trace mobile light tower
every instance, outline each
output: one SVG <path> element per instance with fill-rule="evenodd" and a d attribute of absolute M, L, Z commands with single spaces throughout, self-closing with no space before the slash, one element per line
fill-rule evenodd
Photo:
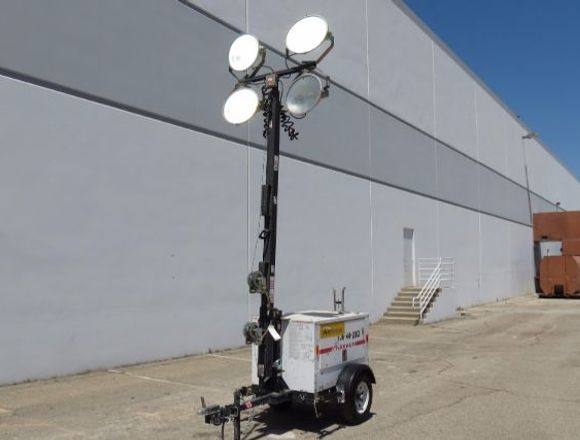
<path fill-rule="evenodd" d="M 249 274 L 247 280 L 250 293 L 261 295 L 261 301 L 258 320 L 249 322 L 243 328 L 246 344 L 252 344 L 252 385 L 240 387 L 234 391 L 233 404 L 207 406 L 203 398 L 200 412 L 208 423 L 223 427 L 228 420 L 234 423 L 234 440 L 240 440 L 241 412 L 264 404 L 277 408 L 287 408 L 293 401 L 313 405 L 317 416 L 322 404 L 332 403 L 341 405 L 344 418 L 349 424 L 356 424 L 368 419 L 372 402 L 372 385 L 376 381 L 368 363 L 368 314 L 344 312 L 344 288 L 340 300 L 334 299 L 334 311 L 308 311 L 284 315 L 274 304 L 277 226 L 278 180 L 280 160 L 280 137 L 281 125 L 292 141 L 298 138 L 290 117 L 299 119 L 305 116 L 324 98 L 328 96 L 329 83 L 320 79 L 313 71 L 334 46 L 334 38 L 325 20 L 318 16 L 307 16 L 293 25 L 286 36 L 286 69 L 276 71 L 264 65 L 266 52 L 254 35 L 241 35 L 232 43 L 229 53 L 229 70 L 238 80 L 223 108 L 223 115 L 227 122 L 237 125 L 247 122 L 260 110 L 264 113 L 264 136 L 267 140 L 265 181 L 261 191 L 261 214 L 263 218 L 263 229 L 259 236 L 263 241 L 263 254 L 257 270 Z M 315 51 L 319 54 L 315 60 L 293 62 L 291 56 L 309 54 Z M 284 78 L 292 81 L 287 91 L 285 105 L 282 104 L 281 82 Z M 259 74 L 263 68 L 270 69 L 266 74 Z"/>

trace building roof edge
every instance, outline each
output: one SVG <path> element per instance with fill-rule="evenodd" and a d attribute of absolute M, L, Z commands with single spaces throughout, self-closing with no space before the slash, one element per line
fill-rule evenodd
<path fill-rule="evenodd" d="M 533 131 L 530 127 L 526 125 L 482 79 L 454 53 L 444 41 L 406 4 L 404 0 L 390 0 L 416 24 L 448 55 L 481 87 L 523 128 L 528 133 Z M 552 149 L 539 139 L 535 141 L 549 154 L 580 184 L 580 179 L 556 154 Z"/>

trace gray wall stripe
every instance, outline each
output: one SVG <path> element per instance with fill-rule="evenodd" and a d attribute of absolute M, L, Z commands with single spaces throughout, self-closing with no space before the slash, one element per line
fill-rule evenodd
<path fill-rule="evenodd" d="M 410 122 L 405 120 L 354 91 L 330 78 L 328 78 L 331 84 L 385 114 L 391 117 L 431 139 L 443 145 L 481 166 L 488 169 L 499 176 L 527 191 L 526 187 L 495 169 L 484 163 L 470 156 L 461 150 L 421 129 Z M 513 113 L 479 78 L 429 29 L 427 25 L 423 22 L 400 0 L 393 0 L 394 3 L 422 29 L 455 61 L 503 108 L 527 131 L 531 131 L 520 119 L 516 118 Z M 243 31 L 212 14 L 200 7 L 185 0 L 176 0 L 181 4 L 196 11 L 230 30 L 241 34 L 245 31 Z M 551 155 L 580 183 L 580 181 L 560 159 L 548 148 L 538 140 L 541 145 Z M 286 55 L 267 43 L 261 42 L 263 46 L 272 52 L 282 57 Z M 536 195 L 549 203 L 554 204 L 544 197 L 530 190 L 530 193 Z M 324 74 L 318 74 L 322 78 L 327 78 Z M 291 58 L 291 62 L 297 64 L 299 63 Z"/>
<path fill-rule="evenodd" d="M 180 127 L 196 131 L 232 142 L 242 147 L 249 147 L 264 150 L 264 145 L 251 142 L 215 131 L 151 112 L 135 107 L 103 98 L 84 92 L 76 90 L 4 68 L 0 68 L 0 75 L 39 86 L 111 107 Z M 375 183 L 435 200 L 444 203 L 521 225 L 530 227 L 530 224 L 489 212 L 477 209 L 414 190 L 383 181 L 369 176 L 336 167 L 286 152 L 282 152 L 282 155 L 295 160 L 338 172 Z M 554 206 L 555 205 L 535 193 L 530 193 Z"/>
<path fill-rule="evenodd" d="M 30 7 L 15 1 L 5 4 L 2 31 L 3 63 L 11 66 L 0 70 L 5 75 L 179 126 L 247 145 L 247 131 L 234 128 L 224 123 L 218 109 L 222 105 L 218 90 L 226 92 L 233 82 L 224 67 L 222 53 L 239 30 L 183 0 L 158 2 L 154 0 L 117 3 L 113 0 L 96 3 L 58 0 L 63 10 L 44 5 L 43 14 L 32 13 Z M 508 204 L 505 195 L 510 194 L 518 201 L 524 187 L 495 170 L 432 136 L 341 85 L 336 83 L 330 98 L 338 105 L 327 105 L 299 124 L 308 141 L 281 147 L 285 155 L 383 184 L 525 224 L 521 203 Z M 250 123 L 249 142 L 254 148 L 262 148 L 260 123 Z M 473 193 L 473 185 L 481 184 L 482 180 L 497 192 L 489 192 L 484 202 Z M 443 188 L 431 181 L 429 175 L 435 166 L 444 169 Z M 454 153 L 437 155 L 437 160 L 425 155 L 432 144 L 442 152 Z M 373 162 L 359 154 L 361 146 L 373 150 Z M 180 8 L 184 4 L 198 14 L 183 14 Z M 273 50 L 274 61 L 284 64 L 280 52 Z M 208 47 L 204 37 L 212 38 L 212 47 Z M 71 35 L 78 35 L 79 41 L 69 39 Z"/>

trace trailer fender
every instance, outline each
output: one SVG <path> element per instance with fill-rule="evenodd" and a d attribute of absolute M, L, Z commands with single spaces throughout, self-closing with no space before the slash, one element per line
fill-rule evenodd
<path fill-rule="evenodd" d="M 360 375 L 365 374 L 370 378 L 371 383 L 375 384 L 376 380 L 374 374 L 369 366 L 364 364 L 348 363 L 342 370 L 338 378 L 337 383 L 337 389 L 342 390 L 347 390 L 351 389 L 353 383 Z"/>

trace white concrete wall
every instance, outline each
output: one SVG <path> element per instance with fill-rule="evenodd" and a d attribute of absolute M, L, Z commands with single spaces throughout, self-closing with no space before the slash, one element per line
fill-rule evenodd
<path fill-rule="evenodd" d="M 0 76 L 0 116 L 0 350 L 0 383 L 200 352 L 239 345 L 243 323 L 257 312 L 257 298 L 248 295 L 244 278 L 260 259 L 261 242 L 253 259 L 259 224 L 259 198 L 264 152 L 247 144 L 262 145 L 260 117 L 247 127 L 230 128 L 220 119 L 219 106 L 232 83 L 225 70 L 226 48 L 236 32 L 176 2 L 141 0 L 130 7 L 109 0 L 98 3 L 58 0 L 68 16 L 49 13 L 43 21 L 22 2 L 11 1 L 0 6 L 0 69 L 9 76 L 21 72 L 27 82 Z M 322 66 L 346 91 L 332 85 L 330 97 L 297 126 L 301 134 L 298 142 L 282 141 L 277 278 L 277 304 L 284 310 L 331 307 L 331 288 L 347 287 L 347 308 L 369 311 L 373 320 L 379 319 L 403 283 L 403 228 L 415 229 L 415 257 L 454 257 L 456 264 L 455 288 L 444 292 L 428 319 L 436 320 L 455 315 L 456 308 L 526 293 L 532 290 L 532 245 L 524 173 L 523 128 L 398 1 L 368 0 L 361 4 L 334 0 L 270 2 L 241 0 L 229 2 L 194 1 L 236 28 L 247 29 L 280 50 L 286 29 L 306 12 L 326 15 L 336 36 L 336 48 Z M 536 141 L 525 141 L 533 210 L 551 210 L 557 200 L 567 209 L 579 207 L 579 182 Z M 42 29 L 43 39 L 25 39 L 26 52 L 17 43 L 35 29 Z M 207 61 L 202 67 L 186 56 L 191 49 Z M 95 59 L 105 60 L 102 71 L 94 69 Z M 39 79 L 54 89 L 31 84 Z M 92 20 L 96 12 L 111 19 Z M 76 33 L 85 37 L 78 41 L 67 37 Z M 282 61 L 269 52 L 275 66 Z M 85 100 L 69 93 L 88 94 Z"/>
<path fill-rule="evenodd" d="M 28 379 L 223 348 L 243 343 L 240 330 L 246 320 L 247 212 L 246 172 L 247 150 L 232 143 L 49 90 L 0 77 L 0 100 L 11 104 L 0 106 L 0 207 L 0 383 Z"/>

